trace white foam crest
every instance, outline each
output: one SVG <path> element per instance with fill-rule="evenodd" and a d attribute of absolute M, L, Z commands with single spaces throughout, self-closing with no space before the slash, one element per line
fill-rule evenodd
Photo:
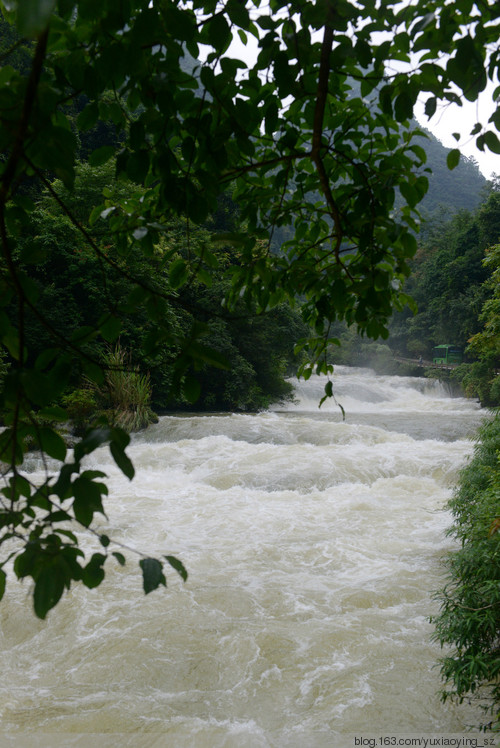
<path fill-rule="evenodd" d="M 299 491 L 325 490 L 329 487 L 341 483 L 357 482 L 371 484 L 375 479 L 403 474 L 409 477 L 432 474 L 435 479 L 446 483 L 453 477 L 460 462 L 470 449 L 469 442 L 448 443 L 431 440 L 416 441 L 398 434 L 392 434 L 371 428 L 342 428 L 338 430 L 348 436 L 346 440 L 318 445 L 309 443 L 274 443 L 235 441 L 226 436 L 207 436 L 203 439 L 157 444 L 153 450 L 148 443 L 136 444 L 130 452 L 137 469 L 162 473 L 169 471 L 169 480 L 175 483 L 189 475 L 190 481 L 209 485 L 223 491 L 235 486 L 268 491 L 288 490 Z"/>
<path fill-rule="evenodd" d="M 358 369 L 352 370 L 347 367 L 335 367 L 334 373 L 331 377 L 335 398 L 343 407 L 346 412 L 351 412 L 418 411 L 468 412 L 478 410 L 479 406 L 477 401 L 461 398 L 451 398 L 441 382 L 420 378 L 387 376 L 377 375 L 367 369 Z M 314 411 L 323 395 L 325 385 L 329 378 L 324 375 L 312 375 L 308 381 L 293 380 L 296 393 L 296 402 L 283 407 L 287 410 Z M 333 399 L 328 399 L 321 407 L 326 411 L 338 411 L 338 406 Z"/>
<path fill-rule="evenodd" d="M 385 429 L 367 425 L 361 428 L 359 424 L 332 419 L 329 414 L 324 420 L 317 418 L 322 415 L 319 411 L 312 418 L 302 414 L 268 412 L 255 415 L 209 416 L 194 416 L 190 419 L 167 416 L 160 417 L 158 424 L 133 437 L 132 445 L 146 445 L 151 452 L 151 444 L 182 443 L 221 436 L 251 444 L 307 444 L 322 445 L 360 441 L 367 442 L 386 441 L 392 438 Z"/>

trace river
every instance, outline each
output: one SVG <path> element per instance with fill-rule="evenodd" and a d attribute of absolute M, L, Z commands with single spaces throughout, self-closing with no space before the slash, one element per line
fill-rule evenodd
<path fill-rule="evenodd" d="M 100 517 L 100 528 L 118 541 L 150 554 L 174 554 L 184 562 L 190 575 L 185 585 L 173 570 L 168 572 L 168 585 L 144 598 L 136 559 L 130 552 L 124 569 L 110 559 L 106 579 L 98 591 L 75 587 L 43 623 L 31 615 L 27 584 L 10 583 L 0 610 L 2 654 L 0 700 L 4 745 L 158 746 L 200 748 L 320 748 L 344 745 L 345 736 L 437 735 L 462 734 L 475 715 L 473 707 L 444 705 L 439 700 L 438 646 L 430 641 L 429 615 L 437 609 L 431 593 L 443 585 L 442 559 L 453 543 L 444 534 L 451 520 L 444 506 L 461 466 L 473 450 L 470 437 L 485 416 L 475 402 L 448 396 L 439 382 L 376 375 L 368 370 L 337 367 L 333 377 L 334 393 L 346 412 L 346 422 L 333 400 L 317 409 L 326 379 L 318 377 L 297 384 L 295 403 L 260 414 L 168 416 L 133 439 L 129 452 L 138 473 L 131 483 L 118 472 L 104 447 L 89 458 L 89 465 L 105 470 L 109 477 L 108 521 Z M 81 540 L 90 551 L 95 545 L 91 535 Z"/>

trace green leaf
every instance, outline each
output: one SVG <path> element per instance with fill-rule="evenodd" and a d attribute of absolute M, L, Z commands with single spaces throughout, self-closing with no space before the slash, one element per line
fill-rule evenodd
<path fill-rule="evenodd" d="M 414 103 L 412 98 L 407 92 L 403 92 L 396 98 L 394 106 L 394 110 L 396 119 L 400 122 L 402 122 L 413 117 L 413 105 Z"/>
<path fill-rule="evenodd" d="M 447 156 L 447 165 L 450 170 L 453 170 L 458 164 L 460 160 L 460 151 L 457 149 L 452 149 Z"/>
<path fill-rule="evenodd" d="M 0 571 L 0 601 L 3 597 L 5 592 L 6 586 L 6 574 L 1 568 Z"/>
<path fill-rule="evenodd" d="M 208 38 L 211 45 L 217 50 L 224 51 L 230 42 L 232 37 L 230 28 L 226 20 L 222 14 L 215 14 L 208 22 Z"/>
<path fill-rule="evenodd" d="M 414 235 L 406 231 L 401 237 L 401 241 L 405 250 L 406 255 L 409 257 L 413 256 L 417 250 L 418 244 L 417 246 L 417 241 Z"/>
<path fill-rule="evenodd" d="M 63 593 L 66 580 L 61 568 L 60 564 L 54 563 L 46 566 L 38 575 L 35 582 L 34 597 L 33 596 L 35 614 L 41 619 L 45 619 L 49 610 L 55 606 L 60 599 Z"/>
<path fill-rule="evenodd" d="M 392 86 L 386 85 L 380 89 L 379 96 L 380 103 L 383 113 L 389 116 L 392 116 Z"/>
<path fill-rule="evenodd" d="M 17 25 L 20 35 L 26 37 L 32 37 L 36 36 L 47 28 L 55 4 L 54 0 L 18 0 L 16 4 L 17 6 Z"/>
<path fill-rule="evenodd" d="M 425 149 L 418 145 L 414 144 L 409 147 L 409 150 L 413 152 L 419 159 L 422 164 L 426 163 L 427 159 L 427 154 L 425 150 Z"/>
<path fill-rule="evenodd" d="M 189 351 L 192 355 L 194 359 L 198 359 L 217 368 L 228 370 L 230 368 L 229 363 L 226 357 L 217 351 L 207 346 L 202 345 L 193 341 L 189 347 Z"/>
<path fill-rule="evenodd" d="M 432 97 L 425 102 L 425 112 L 426 116 L 430 119 L 435 112 L 436 110 L 437 104 L 437 100 L 435 96 L 430 96 Z"/>
<path fill-rule="evenodd" d="M 172 288 L 176 290 L 185 284 L 189 276 L 187 265 L 183 259 L 179 258 L 173 262 L 169 269 L 169 281 Z"/>
<path fill-rule="evenodd" d="M 67 450 L 66 445 L 62 437 L 56 432 L 48 427 L 43 427 L 38 430 L 39 447 L 51 457 L 57 460 L 64 461 Z"/>
<path fill-rule="evenodd" d="M 82 572 L 82 581 L 87 588 L 92 589 L 100 585 L 105 576 L 105 572 L 102 567 L 106 560 L 106 556 L 99 553 L 94 553 L 90 561 L 84 568 Z"/>
<path fill-rule="evenodd" d="M 126 564 L 126 560 L 124 555 L 122 553 L 118 552 L 112 552 L 112 556 L 114 556 L 120 565 L 123 566 Z"/>
<path fill-rule="evenodd" d="M 86 527 L 90 526 L 95 512 L 99 512 L 104 514 L 101 497 L 101 493 L 107 493 L 107 487 L 101 483 L 96 483 L 83 474 L 73 482 L 73 491 L 74 495 L 73 510 L 76 520 Z"/>
<path fill-rule="evenodd" d="M 113 315 L 110 315 L 105 318 L 103 322 L 100 322 L 100 330 L 102 335 L 106 341 L 110 342 L 114 342 L 119 337 L 121 330 L 121 320 Z"/>
<path fill-rule="evenodd" d="M 59 406 L 50 406 L 42 409 L 37 413 L 40 418 L 62 422 L 68 421 L 68 412 Z"/>
<path fill-rule="evenodd" d="M 52 489 L 53 493 L 60 497 L 62 501 L 70 497 L 71 477 L 73 473 L 78 471 L 78 467 L 74 464 L 64 464 L 61 468 L 57 481 L 53 484 Z"/>
<path fill-rule="evenodd" d="M 57 2 L 59 14 L 62 18 L 68 19 L 72 12 L 75 5 L 75 0 L 58 0 Z"/>
<path fill-rule="evenodd" d="M 354 50 L 357 58 L 359 62 L 362 67 L 366 68 L 370 66 L 373 58 L 372 51 L 370 46 L 365 40 L 359 39 L 355 45 Z"/>
<path fill-rule="evenodd" d="M 74 545 L 78 545 L 78 540 L 75 534 L 71 531 L 59 528 L 55 528 L 54 532 L 65 537 L 65 538 L 69 538 Z M 70 515 L 65 512 L 59 511 L 51 514 L 51 522 L 62 521 L 71 521 Z M 75 548 L 75 553 L 80 556 L 84 556 L 83 551 Z"/>
<path fill-rule="evenodd" d="M 146 558 L 140 560 L 139 564 L 142 570 L 143 576 L 143 586 L 145 594 L 148 594 L 158 588 L 161 583 L 166 587 L 166 580 L 163 571 L 163 565 L 158 559 L 152 558 Z"/>
<path fill-rule="evenodd" d="M 188 575 L 187 571 L 181 561 L 175 557 L 170 555 L 163 556 L 173 569 L 180 575 L 184 582 L 188 579 Z"/>
<path fill-rule="evenodd" d="M 150 159 L 149 152 L 145 150 L 141 150 L 132 153 L 128 158 L 126 168 L 127 175 L 130 179 L 132 181 L 138 184 L 143 184 L 149 169 Z"/>
<path fill-rule="evenodd" d="M 82 365 L 86 376 L 98 385 L 102 385 L 104 381 L 104 373 L 102 367 L 98 364 L 86 358 L 82 359 Z"/>
<path fill-rule="evenodd" d="M 195 403 L 199 399 L 201 392 L 201 386 L 197 378 L 193 376 L 187 375 L 182 384 L 182 392 L 184 396 L 189 403 Z"/>
<path fill-rule="evenodd" d="M 19 497 L 21 495 L 29 499 L 31 495 L 31 488 L 30 484 L 27 479 L 19 475 L 14 476 L 9 480 L 10 488 L 9 494 L 4 494 L 16 501 Z"/>
<path fill-rule="evenodd" d="M 116 151 L 114 147 L 109 145 L 105 145 L 100 147 L 93 151 L 89 158 L 89 165 L 96 167 L 104 164 L 108 161 L 115 155 Z"/>
<path fill-rule="evenodd" d="M 135 470 L 133 465 L 121 446 L 114 441 L 109 444 L 110 451 L 117 466 L 129 480 L 132 480 L 135 474 Z"/>
<path fill-rule="evenodd" d="M 402 195 L 405 199 L 408 204 L 411 208 L 415 207 L 419 201 L 419 196 L 418 192 L 413 185 L 408 182 L 402 182 L 400 185 L 400 190 Z"/>
<path fill-rule="evenodd" d="M 435 18 L 434 13 L 429 12 L 419 20 L 415 23 L 411 30 L 411 33 L 413 37 L 417 35 L 419 31 L 423 31 L 429 24 L 433 22 Z"/>
<path fill-rule="evenodd" d="M 124 429 L 117 427 L 113 427 L 110 431 L 110 440 L 117 443 L 117 444 L 123 451 L 130 443 L 130 437 L 128 433 Z"/>
<path fill-rule="evenodd" d="M 333 384 L 331 380 L 330 381 L 329 379 L 324 388 L 325 394 L 321 399 L 319 403 L 318 407 L 321 408 L 322 404 L 329 398 L 333 397 Z"/>
<path fill-rule="evenodd" d="M 496 134 L 492 131 L 489 130 L 484 133 L 484 141 L 489 150 L 496 154 L 500 154 L 500 142 Z"/>
<path fill-rule="evenodd" d="M 108 428 L 91 429 L 80 441 L 75 444 L 74 451 L 75 460 L 81 460 L 83 456 L 88 455 L 108 441 L 111 437 L 111 430 Z"/>
<path fill-rule="evenodd" d="M 77 118 L 77 124 L 80 130 L 85 131 L 91 129 L 96 123 L 99 117 L 99 110 L 97 102 L 93 101 L 84 108 L 80 113 Z"/>

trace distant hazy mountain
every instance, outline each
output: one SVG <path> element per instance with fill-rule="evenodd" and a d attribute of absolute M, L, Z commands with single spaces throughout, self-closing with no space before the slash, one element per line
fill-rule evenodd
<path fill-rule="evenodd" d="M 461 209 L 473 210 L 482 200 L 481 194 L 487 182 L 474 161 L 462 156 L 456 169 L 448 170 L 446 159 L 450 149 L 446 148 L 435 136 L 424 128 L 420 128 L 427 132 L 428 137 L 420 139 L 420 144 L 426 149 L 428 159 L 426 165 L 431 168 L 433 174 L 429 176 L 429 189 L 424 199 L 420 205 L 424 213 L 432 213 L 444 205 L 451 213 Z"/>

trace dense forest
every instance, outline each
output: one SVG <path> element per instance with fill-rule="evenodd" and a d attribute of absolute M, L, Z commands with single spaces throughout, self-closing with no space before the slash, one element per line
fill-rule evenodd
<path fill-rule="evenodd" d="M 495 304 L 495 298 L 498 294 L 498 242 L 500 238 L 500 192 L 491 184 L 491 190 L 476 212 L 459 211 L 451 220 L 444 222 L 438 218 L 431 221 L 425 226 L 419 249 L 413 263 L 413 271 L 408 287 L 417 304 L 418 312 L 413 316 L 396 315 L 393 321 L 392 346 L 406 355 L 430 359 L 432 346 L 444 343 L 460 346 L 466 353 L 465 363 L 452 373 L 453 379 L 462 383 L 467 395 L 478 397 L 484 405 L 499 404 L 500 382 L 497 374 L 500 364 L 498 341 L 498 308 Z"/>
<path fill-rule="evenodd" d="M 137 207 L 137 178 L 141 179 L 139 163 L 127 167 L 131 180 L 115 181 L 116 158 L 109 159 L 109 150 L 118 152 L 123 135 L 120 124 L 86 123 L 88 100 L 82 95 L 72 102 L 67 115 L 77 136 L 79 161 L 71 193 L 54 173 L 43 182 L 26 179 L 20 192 L 37 206 L 28 230 L 19 235 L 16 251 L 23 271 L 37 293 L 37 312 L 27 312 L 26 340 L 33 362 L 50 346 L 54 336 L 68 340 L 80 330 L 91 330 L 107 319 L 100 342 L 92 334 L 85 344 L 88 356 L 101 362 L 110 371 L 98 386 L 82 362 L 66 371 L 59 401 L 66 407 L 77 433 L 103 415 L 130 429 L 143 427 L 159 413 L 178 409 L 255 410 L 293 394 L 288 378 L 304 359 L 293 351 L 311 332 L 298 303 L 285 302 L 266 312 L 240 304 L 229 311 L 225 303 L 235 268 L 243 259 L 235 245 L 225 239 L 246 228 L 230 189 L 218 198 L 218 208 L 199 226 L 193 226 L 186 241 L 183 218 L 172 218 L 157 244 L 145 254 L 136 247 L 126 251 L 106 239 L 107 229 L 99 209 L 104 197 L 118 201 L 131 212 Z M 419 131 L 418 142 L 425 150 L 429 188 L 421 204 L 422 223 L 407 291 L 417 302 L 418 312 L 407 307 L 392 318 L 388 342 L 368 345 L 343 323 L 332 327 L 343 348 L 332 355 L 333 362 L 367 363 L 380 369 L 398 371 L 393 356 L 429 359 L 432 347 L 445 340 L 468 349 L 469 362 L 453 375 L 463 383 L 466 392 L 488 404 L 498 402 L 498 385 L 493 381 L 498 362 L 490 331 L 487 345 L 482 330 L 491 327 L 487 303 L 495 289 L 491 279 L 495 266 L 492 250 L 484 262 L 485 253 L 499 238 L 497 221 L 498 197 L 495 185 L 487 187 L 474 161 L 463 158 L 452 173 L 445 164 L 448 152 L 429 131 Z M 30 42 L 20 40 L 12 26 L 0 17 L 0 52 L 9 53 L 9 62 L 22 72 L 29 66 Z M 154 288 L 156 298 L 138 306 L 123 300 L 138 294 L 135 284 L 139 278 Z M 276 255 L 291 236 L 290 229 L 275 227 L 269 241 Z M 191 363 L 183 361 L 182 376 L 176 373 L 180 359 L 187 358 L 180 342 L 188 334 L 196 351 Z M 171 330 L 167 340 L 159 341 L 154 324 L 160 314 Z M 8 343 L 0 355 L 0 376 L 8 370 L 11 360 Z M 197 259 L 197 278 L 187 276 L 192 257 Z M 107 104 L 113 121 L 113 102 Z M 197 63 L 188 56 L 190 70 Z"/>
<path fill-rule="evenodd" d="M 238 255 L 218 235 L 231 232 L 238 219 L 237 208 L 227 194 L 221 201 L 220 210 L 201 227 L 192 229 L 189 244 L 184 237 L 182 221 L 171 220 L 167 236 L 153 248 L 149 257 L 132 250 L 124 256 L 107 242 L 106 231 L 99 220 L 88 222 L 93 209 L 101 203 L 103 191 L 111 192 L 115 165 L 113 161 L 101 167 L 92 167 L 83 160 L 78 166 L 74 189 L 70 194 L 59 180 L 54 180 L 36 198 L 37 209 L 30 229 L 18 240 L 18 250 L 24 271 L 37 290 L 38 306 L 44 319 L 29 311 L 26 337 L 34 360 L 49 346 L 54 334 L 66 339 L 82 328 L 92 329 L 111 309 L 108 343 L 106 329 L 102 341 L 88 340 L 88 354 L 104 362 L 121 357 L 122 374 L 147 383 L 151 407 L 158 412 L 185 407 L 218 410 L 255 410 L 290 394 L 291 386 L 284 378 L 294 370 L 294 343 L 307 332 L 299 314 L 284 303 L 266 314 L 258 314 L 242 306 L 229 312 L 222 307 L 228 288 L 228 274 L 239 261 Z M 124 424 L 128 416 L 119 409 L 138 410 L 135 401 L 119 400 L 119 394 L 109 381 L 98 387 L 77 367 L 69 373 L 63 399 L 81 429 L 84 418 L 93 418 L 104 409 L 109 417 L 117 407 L 116 417 Z M 156 333 L 148 305 L 141 305 L 131 313 L 123 302 L 134 290 L 137 278 L 154 285 L 156 310 L 169 325 L 171 339 L 165 344 L 159 342 L 150 356 L 142 353 Z M 200 339 L 197 349 L 200 361 L 184 375 L 182 382 L 174 381 L 174 364 L 180 353 L 174 342 L 189 330 Z M 186 265 L 190 252 L 199 258 L 198 280 L 186 283 Z M 123 181 L 113 196 L 127 202 L 127 182 Z M 80 227 L 99 249 L 99 254 L 88 248 Z M 144 418 L 137 420 L 136 427 L 148 424 L 148 410 L 144 409 Z M 119 340 L 111 343 L 113 329 L 120 327 Z M 71 218 L 61 209 L 61 199 L 71 211 Z M 203 266 L 210 267 L 212 274 L 203 273 Z M 104 272 L 102 253 L 106 256 L 107 267 Z M 173 261 L 169 269 L 165 269 L 166 260 Z"/>
<path fill-rule="evenodd" d="M 92 328 L 110 309 L 116 310 L 133 289 L 132 278 L 154 279 L 163 318 L 168 318 L 173 335 L 180 336 L 196 322 L 203 346 L 201 359 L 180 384 L 172 374 L 178 350 L 169 342 L 147 357 L 140 353 L 155 329 L 146 305 L 120 316 L 119 343 L 88 341 L 88 352 L 119 369 L 129 387 L 120 387 L 111 375 L 99 388 L 78 368 L 69 373 L 62 399 L 79 431 L 102 412 L 133 428 L 144 427 L 156 413 L 179 409 L 254 410 L 291 395 L 292 387 L 287 378 L 297 371 L 299 361 L 293 347 L 308 333 L 299 309 L 285 303 L 266 313 L 250 312 L 243 306 L 230 312 L 222 305 L 228 291 L 231 268 L 239 262 L 238 253 L 224 240 L 239 224 L 238 208 L 228 192 L 221 198 L 219 208 L 202 227 L 192 229 L 191 246 L 187 248 L 181 221 L 170 221 L 168 236 L 155 247 L 150 258 L 132 250 L 124 259 L 106 240 L 106 231 L 99 220 L 88 221 L 93 211 L 101 203 L 103 191 L 127 201 L 127 181 L 113 187 L 114 161 L 95 168 L 82 158 L 71 194 L 58 179 L 53 180 L 37 195 L 29 184 L 26 189 L 38 206 L 29 230 L 18 241 L 18 253 L 27 276 L 35 284 L 44 322 L 30 312 L 26 336 L 34 360 L 49 346 L 53 333 L 66 338 L 82 327 Z M 416 312 L 408 307 L 393 316 L 387 342 L 369 344 L 342 325 L 337 328 L 341 349 L 332 353 L 332 361 L 350 364 L 367 363 L 382 371 L 403 371 L 393 356 L 430 360 L 432 347 L 446 341 L 467 349 L 468 362 L 452 373 L 456 381 L 462 381 L 467 394 L 490 404 L 498 403 L 498 348 L 492 338 L 496 309 L 492 307 L 495 290 L 494 273 L 498 271 L 498 255 L 493 249 L 500 236 L 500 193 L 494 184 L 487 186 L 474 165 L 465 161 L 462 168 L 441 183 L 439 168 L 430 183 L 434 194 L 448 194 L 450 200 L 425 213 L 407 290 L 418 306 Z M 200 257 L 200 265 L 210 264 L 212 273 L 184 285 L 185 261 L 190 251 Z M 103 276 L 102 258 L 87 246 L 80 230 L 72 221 L 75 217 L 111 261 Z M 447 150 L 429 136 L 430 162 L 445 162 Z M 108 145 L 108 134 L 89 133 L 98 147 Z M 480 206 L 467 212 L 461 205 L 465 193 Z M 172 267 L 158 272 L 167 257 L 176 259 Z M 71 209 L 72 219 L 61 208 L 62 203 Z M 118 323 L 116 316 L 109 321 L 111 331 Z M 136 393 L 130 381 L 143 384 Z M 119 392 L 128 388 L 128 400 Z"/>
<path fill-rule="evenodd" d="M 26 275 L 37 288 L 38 305 L 44 319 L 29 312 L 26 337 L 33 361 L 49 346 L 54 334 L 67 339 L 81 327 L 90 329 L 111 310 L 109 341 L 88 340 L 88 353 L 115 369 L 99 387 L 78 367 L 65 375 L 65 387 L 61 397 L 77 432 L 104 414 L 130 429 L 142 428 L 158 414 L 169 410 L 255 410 L 293 394 L 289 377 L 296 372 L 300 359 L 294 352 L 295 345 L 309 333 L 299 309 L 285 303 L 266 313 L 250 311 L 243 305 L 229 312 L 224 306 L 232 268 L 239 263 L 238 253 L 224 239 L 241 225 L 238 207 L 228 191 L 220 198 L 218 210 L 201 227 L 192 229 L 188 247 L 181 219 L 170 221 L 167 236 L 153 248 L 149 257 L 133 250 L 124 257 L 107 239 L 102 220 L 90 217 L 105 195 L 127 202 L 127 181 L 114 182 L 115 161 L 100 166 L 90 165 L 87 158 L 92 149 L 117 145 L 119 134 L 115 128 L 92 128 L 81 137 L 79 165 L 71 194 L 57 178 L 40 188 L 28 182 L 23 191 L 37 206 L 30 228 L 18 239 L 19 258 Z M 418 313 L 408 307 L 392 317 L 388 342 L 368 344 L 341 324 L 336 328 L 342 349 L 333 351 L 332 362 L 371 365 L 382 371 L 404 371 L 393 356 L 429 359 L 432 347 L 445 339 L 465 348 L 472 336 L 477 336 L 468 353 L 472 363 L 462 365 L 453 377 L 464 382 L 466 392 L 488 404 L 496 402 L 498 385 L 491 383 L 499 361 L 493 350 L 480 345 L 482 327 L 489 324 L 482 309 L 492 294 L 493 253 L 485 263 L 485 252 L 499 237 L 500 195 L 493 184 L 488 186 L 473 163 L 465 159 L 453 174 L 445 168 L 447 151 L 429 132 L 422 140 L 432 172 L 429 191 L 423 202 L 423 220 L 407 289 L 418 305 Z M 199 359 L 181 381 L 176 380 L 174 367 L 180 350 L 168 340 L 149 356 L 142 353 L 146 341 L 154 336 L 154 320 L 146 304 L 129 313 L 122 300 L 132 293 L 137 277 L 155 283 L 157 311 L 168 321 L 174 340 L 193 328 L 201 339 Z M 197 281 L 185 283 L 188 254 L 200 257 Z M 102 257 L 86 244 L 86 234 L 107 257 L 105 272 Z M 9 360 L 8 348 L 2 355 L 4 372 Z M 114 331 L 119 324 L 120 340 L 112 344 Z M 462 208 L 467 195 L 472 210 Z M 212 273 L 201 272 L 205 264 Z M 165 270 L 167 260 L 175 263 Z"/>

